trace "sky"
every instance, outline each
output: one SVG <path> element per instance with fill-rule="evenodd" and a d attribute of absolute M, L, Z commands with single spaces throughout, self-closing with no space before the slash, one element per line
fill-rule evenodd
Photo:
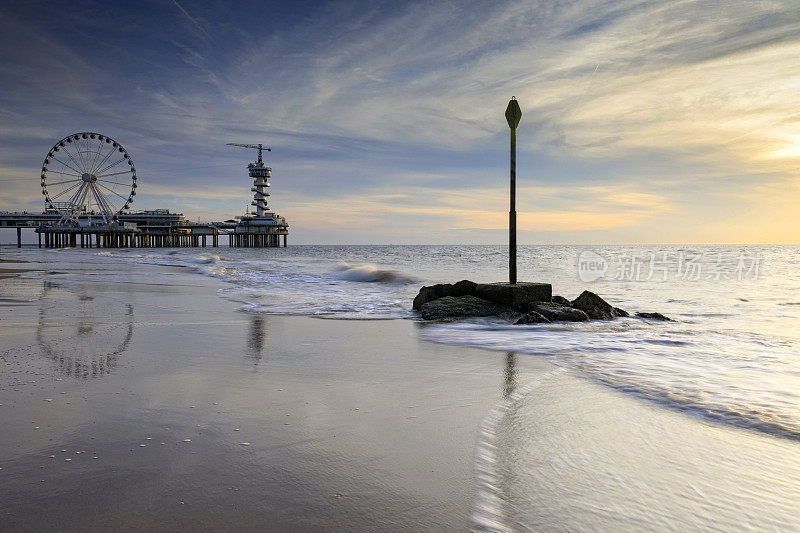
<path fill-rule="evenodd" d="M 93 130 L 124 143 L 136 164 L 139 186 L 133 209 L 169 208 L 195 220 L 218 220 L 241 214 L 252 199 L 246 166 L 257 154 L 225 143 L 263 143 L 273 148 L 266 158 L 273 171 L 270 207 L 288 219 L 292 244 L 442 244 L 507 242 L 509 130 L 503 115 L 510 96 L 517 97 L 523 112 L 517 135 L 517 201 L 519 242 L 527 244 L 700 243 L 800 243 L 800 4 L 796 1 L 435 1 L 241 2 L 166 0 L 73 2 L 6 1 L 0 4 L 0 210 L 43 210 L 38 169 L 51 146 L 68 134 Z"/>

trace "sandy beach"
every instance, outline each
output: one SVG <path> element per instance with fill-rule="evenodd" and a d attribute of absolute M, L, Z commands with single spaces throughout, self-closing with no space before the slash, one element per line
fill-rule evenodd
<path fill-rule="evenodd" d="M 0 511 L 2 530 L 173 529 L 228 530 L 465 530 L 474 494 L 473 457 L 477 428 L 488 410 L 501 399 L 510 382 L 524 382 L 550 365 L 530 357 L 509 367 L 507 354 L 419 341 L 415 335 L 416 323 L 406 320 L 324 320 L 302 317 L 263 317 L 234 311 L 235 305 L 216 296 L 222 283 L 174 268 L 138 265 L 125 272 L 72 271 L 49 279 L 19 277 L 3 280 L 0 307 L 1 340 L 0 411 L 4 427 L 0 439 Z"/>

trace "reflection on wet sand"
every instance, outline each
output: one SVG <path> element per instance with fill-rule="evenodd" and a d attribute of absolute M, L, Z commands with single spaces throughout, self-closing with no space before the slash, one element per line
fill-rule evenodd
<path fill-rule="evenodd" d="M 497 473 L 498 490 L 503 502 L 515 501 L 518 473 L 515 467 L 516 463 L 512 460 L 508 460 L 508 456 L 504 452 L 511 450 L 513 455 L 519 446 L 519 440 L 516 435 L 520 422 L 515 406 L 504 412 L 504 417 L 499 425 L 497 438 L 501 449 L 499 456 L 501 460 Z M 516 353 L 507 351 L 505 363 L 503 386 L 503 399 L 509 401 L 517 387 Z"/>
<path fill-rule="evenodd" d="M 263 357 L 264 350 L 268 343 L 269 334 L 268 333 L 267 322 L 263 316 L 253 315 L 250 322 L 247 339 L 246 354 L 247 357 L 253 359 L 255 365 L 257 365 Z"/>
<path fill-rule="evenodd" d="M 506 399 L 513 393 L 516 388 L 517 384 L 515 361 L 516 356 L 514 352 L 507 352 L 506 357 L 506 364 L 504 374 L 503 399 Z"/>
<path fill-rule="evenodd" d="M 118 356 L 126 351 L 132 339 L 135 320 L 132 304 L 120 304 L 105 302 L 100 305 L 84 286 L 80 294 L 75 294 L 61 289 L 57 283 L 45 282 L 39 299 L 40 307 L 36 338 L 43 355 L 55 363 L 57 371 L 68 376 L 78 378 L 96 378 L 110 373 L 116 368 Z M 72 323 L 62 321 L 71 314 L 61 311 L 64 303 L 71 309 L 78 309 L 79 314 Z M 80 303 L 74 304 L 75 298 Z"/>

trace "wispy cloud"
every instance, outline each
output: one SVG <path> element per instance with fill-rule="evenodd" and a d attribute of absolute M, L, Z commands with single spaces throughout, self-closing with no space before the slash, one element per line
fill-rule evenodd
<path fill-rule="evenodd" d="M 196 19 L 192 17 L 182 5 L 175 0 L 172 0 L 173 4 L 178 8 L 183 15 L 188 21 L 192 25 L 204 36 L 207 38 L 211 37 L 207 31 Z"/>
<path fill-rule="evenodd" d="M 800 125 L 795 97 L 800 86 L 796 65 L 800 47 L 800 6 L 791 1 L 579 1 L 566 3 L 543 1 L 403 3 L 341 2 L 321 5 L 298 16 L 275 8 L 275 23 L 265 27 L 243 10 L 218 4 L 194 3 L 190 12 L 175 0 L 156 15 L 132 8 L 114 35 L 102 34 L 102 24 L 71 18 L 69 27 L 20 8 L 0 18 L 0 141 L 5 165 L 36 170 L 50 143 L 68 132 L 95 128 L 120 139 L 130 150 L 143 174 L 141 198 L 177 206 L 176 192 L 193 190 L 195 214 L 223 217 L 231 205 L 246 203 L 249 189 L 243 167 L 248 156 L 224 147 L 228 141 L 267 142 L 277 148 L 269 157 L 275 170 L 274 205 L 309 239 L 367 219 L 376 239 L 403 239 L 396 222 L 408 218 L 406 239 L 420 243 L 433 237 L 424 224 L 467 231 L 497 231 L 504 223 L 507 129 L 501 112 L 511 94 L 520 100 L 524 113 L 519 133 L 521 206 L 525 228 L 556 233 L 571 241 L 624 241 L 693 238 L 725 242 L 743 222 L 735 215 L 746 210 L 766 222 L 770 195 L 800 201 L 793 179 L 800 179 Z M 1 197 L 30 198 L 21 186 L 0 182 Z M 800 229 L 786 220 L 784 239 L 800 240 Z M 72 40 L 77 30 L 96 40 Z M 766 232 L 769 225 L 748 221 Z"/>

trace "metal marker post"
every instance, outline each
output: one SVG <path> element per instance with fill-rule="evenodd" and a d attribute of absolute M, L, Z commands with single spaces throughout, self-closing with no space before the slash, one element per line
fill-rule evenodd
<path fill-rule="evenodd" d="M 517 284 L 516 251 L 516 211 L 515 207 L 516 195 L 516 129 L 520 121 L 522 113 L 516 98 L 512 97 L 506 110 L 505 114 L 510 130 L 510 198 L 509 221 L 509 284 Z"/>

